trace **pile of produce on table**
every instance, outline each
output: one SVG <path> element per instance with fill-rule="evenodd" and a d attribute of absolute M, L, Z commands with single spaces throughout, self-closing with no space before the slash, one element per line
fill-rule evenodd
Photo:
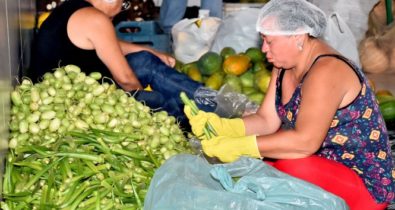
<path fill-rule="evenodd" d="M 74 65 L 57 68 L 53 73 L 46 73 L 41 82 L 34 84 L 27 78 L 23 79 L 11 94 L 12 105 L 11 109 L 10 138 L 3 183 L 1 209 L 139 209 L 143 208 L 144 197 L 155 170 L 168 158 L 179 153 L 191 153 L 192 149 L 174 118 L 163 111 L 154 112 L 148 107 L 120 89 L 110 79 L 102 78 L 98 72 L 87 75 Z"/>
<path fill-rule="evenodd" d="M 376 97 L 378 101 L 380 110 L 386 123 L 388 129 L 391 130 L 395 130 L 395 98 L 391 91 L 384 89 L 379 90 L 375 91 Z"/>
<path fill-rule="evenodd" d="M 253 47 L 249 48 L 244 52 L 237 53 L 232 47 L 225 47 L 218 53 L 210 51 L 205 53 L 196 61 L 186 64 L 178 63 L 175 68 L 184 73 L 194 80 L 204 83 L 205 86 L 217 90 L 226 84 L 231 87 L 235 91 L 244 94 L 251 100 L 259 104 L 261 103 L 267 90 L 269 84 L 271 73 L 268 69 L 271 68 L 260 48 Z"/>
<path fill-rule="evenodd" d="M 372 80 L 368 79 L 369 84 L 372 88 L 374 90 L 377 101 L 379 105 L 380 110 L 388 130 L 389 137 L 391 148 L 392 153 L 392 157 L 395 159 L 395 97 L 391 91 L 387 89 L 380 89 L 376 90 L 376 86 L 374 82 Z"/>

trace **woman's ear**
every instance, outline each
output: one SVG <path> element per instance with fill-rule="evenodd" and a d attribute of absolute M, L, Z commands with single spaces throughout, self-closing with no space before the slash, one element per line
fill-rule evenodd
<path fill-rule="evenodd" d="M 299 35 L 294 35 L 293 37 L 295 40 L 296 46 L 300 52 L 301 50 L 302 52 L 304 45 L 304 44 L 307 38 L 307 35 L 305 34 L 301 34 Z"/>

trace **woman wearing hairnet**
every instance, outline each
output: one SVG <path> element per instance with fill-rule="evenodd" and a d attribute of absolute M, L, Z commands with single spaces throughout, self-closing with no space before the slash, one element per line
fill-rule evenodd
<path fill-rule="evenodd" d="M 340 54 L 319 38 L 325 30 L 326 20 L 324 13 L 317 7 L 303 0 L 272 0 L 261 9 L 257 24 L 257 28 L 263 40 L 262 50 L 274 67 L 268 91 L 257 113 L 240 119 L 223 119 L 214 114 L 201 111 L 196 115 L 191 115 L 190 107 L 185 106 L 184 110 L 189 119 L 195 136 L 202 136 L 204 124 L 209 121 L 218 135 L 211 139 L 203 139 L 202 144 L 203 151 L 209 156 L 218 158 L 224 162 L 231 162 L 243 155 L 258 158 L 264 157 L 274 159 L 273 166 L 284 172 L 317 185 L 330 192 L 344 199 L 351 209 L 384 209 L 395 198 L 395 172 L 389 144 L 387 130 L 376 101 L 374 93 L 367 83 L 367 80 L 359 67 Z"/>

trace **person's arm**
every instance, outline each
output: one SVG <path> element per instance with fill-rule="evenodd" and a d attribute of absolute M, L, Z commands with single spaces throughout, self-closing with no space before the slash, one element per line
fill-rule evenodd
<path fill-rule="evenodd" d="M 280 128 L 281 122 L 276 110 L 275 103 L 276 85 L 276 81 L 279 71 L 278 69 L 273 69 L 270 83 L 268 89 L 263 101 L 256 114 L 250 115 L 242 118 L 245 125 L 246 135 L 263 135 L 270 134 L 276 132 Z"/>
<path fill-rule="evenodd" d="M 139 89 L 143 89 L 138 79 L 129 65 L 125 57 L 124 56 L 115 33 L 113 25 L 110 19 L 102 13 L 94 8 L 88 7 L 79 10 L 72 15 L 69 21 L 67 30 L 70 38 L 75 45 L 83 49 L 95 49 L 98 56 L 111 72 L 112 75 L 115 80 L 124 90 L 129 91 Z"/>
<path fill-rule="evenodd" d="M 263 157 L 267 157 L 279 159 L 284 159 L 301 158 L 309 156 L 315 153 L 321 146 L 326 136 L 331 124 L 333 118 L 338 108 L 346 106 L 353 101 L 360 91 L 361 85 L 356 75 L 344 62 L 330 58 L 323 58 L 316 63 L 307 76 L 302 87 L 302 97 L 297 119 L 295 129 L 280 131 L 269 135 L 257 137 L 257 142 L 260 153 Z"/>
<path fill-rule="evenodd" d="M 275 107 L 275 99 L 276 79 L 278 74 L 278 70 L 274 68 L 268 90 L 268 91 L 257 113 L 241 118 L 235 118 L 231 119 L 219 117 L 217 114 L 209 112 L 200 111 L 192 116 L 191 109 L 187 104 L 184 108 L 184 111 L 189 120 L 193 133 L 202 139 L 206 139 L 208 138 L 204 133 L 207 122 L 218 136 L 237 137 L 252 135 L 263 135 L 273 133 L 277 131 L 281 125 L 281 121 L 278 116 Z"/>
<path fill-rule="evenodd" d="M 141 51 L 146 51 L 150 52 L 158 57 L 167 65 L 171 67 L 174 67 L 176 63 L 175 58 L 165 53 L 157 51 L 150 47 L 142 45 L 132 43 L 119 40 L 119 44 L 124 55 L 126 55 L 130 53 Z"/>

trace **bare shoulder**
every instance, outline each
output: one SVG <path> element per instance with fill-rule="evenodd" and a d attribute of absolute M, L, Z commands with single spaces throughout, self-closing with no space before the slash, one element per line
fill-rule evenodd
<path fill-rule="evenodd" d="M 355 72 L 349 64 L 341 59 L 338 58 L 334 56 L 323 56 L 318 59 L 311 68 L 308 74 L 308 77 L 312 77 L 319 78 L 327 80 L 336 81 L 344 81 L 348 79 L 357 78 L 357 76 Z"/>
<path fill-rule="evenodd" d="M 307 94 L 315 94 L 325 96 L 334 100 L 337 98 L 339 102 L 338 108 L 350 103 L 356 97 L 360 90 L 361 86 L 358 76 L 354 70 L 344 61 L 338 58 L 331 56 L 322 57 L 313 65 L 305 79 L 302 91 Z"/>
<path fill-rule="evenodd" d="M 96 48 L 97 44 L 102 42 L 104 43 L 111 39 L 111 37 L 115 37 L 114 27 L 111 21 L 108 17 L 98 10 L 92 7 L 88 7 L 77 10 L 71 17 L 68 22 L 67 28 L 67 32 L 70 39 L 73 44 L 80 48 L 85 49 L 92 49 Z"/>
<path fill-rule="evenodd" d="M 102 28 L 108 27 L 112 27 L 112 24 L 110 19 L 104 14 L 100 11 L 93 7 L 87 7 L 78 10 L 70 17 L 69 24 L 77 24 L 82 27 L 86 28 L 90 28 L 90 29 L 99 27 Z"/>

